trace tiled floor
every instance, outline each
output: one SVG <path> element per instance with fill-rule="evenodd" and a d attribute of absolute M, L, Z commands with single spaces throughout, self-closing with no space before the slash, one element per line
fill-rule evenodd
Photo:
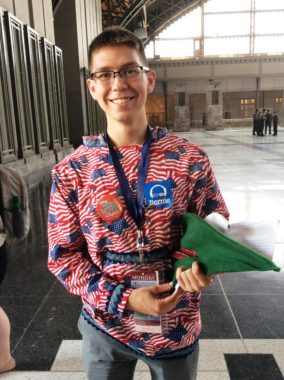
<path fill-rule="evenodd" d="M 41 380 L 46 379 L 61 380 L 86 379 L 82 367 L 80 335 L 77 330 L 76 325 L 80 310 L 80 299 L 68 294 L 49 272 L 46 267 L 47 254 L 46 227 L 47 201 L 49 193 L 49 186 L 48 182 L 31 190 L 32 230 L 27 240 L 9 249 L 7 274 L 0 288 L 0 304 L 10 317 L 12 325 L 12 335 L 11 339 L 13 354 L 17 361 L 17 370 L 7 374 L 0 375 L 0 380 Z M 203 327 L 198 374 L 198 380 L 277 380 L 283 379 L 284 369 L 284 272 L 227 274 L 217 279 L 211 287 L 204 291 L 202 305 Z M 279 128 L 279 136 L 253 137 L 249 129 L 185 133 L 181 135 L 204 147 L 209 156 L 220 186 L 231 213 L 231 223 L 245 220 L 284 219 L 284 128 Z M 147 380 L 151 377 L 143 364 L 139 362 L 134 380 Z M 278 239 L 279 265 L 284 256 L 284 233 Z"/>

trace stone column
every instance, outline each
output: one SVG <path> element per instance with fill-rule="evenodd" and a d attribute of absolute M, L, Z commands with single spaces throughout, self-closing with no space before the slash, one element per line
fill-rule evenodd
<path fill-rule="evenodd" d="M 223 122 L 223 106 L 222 91 L 218 88 L 218 84 L 214 83 L 208 85 L 207 91 L 206 98 L 206 121 L 205 130 L 215 130 L 224 129 Z"/>
<path fill-rule="evenodd" d="M 189 96 L 188 89 L 186 84 L 178 84 L 177 86 L 176 84 L 175 95 L 175 110 L 174 127 L 174 131 L 181 132 L 186 132 L 190 130 L 190 117 Z"/>

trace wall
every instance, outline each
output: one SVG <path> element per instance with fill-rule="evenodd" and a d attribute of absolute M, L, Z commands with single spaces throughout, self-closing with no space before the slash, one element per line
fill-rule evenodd
<path fill-rule="evenodd" d="M 206 110 L 206 94 L 204 93 L 197 93 L 195 94 L 189 94 L 189 98 L 191 121 L 191 126 L 194 127 L 202 127 L 202 115 Z"/>
<path fill-rule="evenodd" d="M 240 99 L 245 98 L 257 98 L 258 93 L 259 108 L 264 108 L 277 109 L 280 114 L 284 115 L 284 104 L 276 106 L 275 97 L 283 97 L 284 81 L 284 56 L 268 57 L 221 58 L 217 59 L 166 61 L 150 61 L 149 66 L 157 72 L 157 81 L 154 92 L 155 95 L 159 95 L 163 97 L 163 82 L 167 77 L 167 89 L 168 97 L 174 97 L 176 90 L 179 86 L 186 86 L 188 95 L 192 126 L 201 126 L 201 121 L 200 116 L 206 107 L 206 95 L 209 83 L 212 81 L 217 84 L 217 88 L 222 92 L 223 102 L 223 113 L 230 112 L 232 117 L 241 118 L 253 112 L 255 106 L 249 107 L 241 107 Z M 174 115 L 174 105 L 172 104 L 168 110 L 168 115 Z M 174 122 L 171 116 L 170 123 Z"/>
<path fill-rule="evenodd" d="M 68 128 L 66 118 L 64 80 L 61 68 L 62 51 L 54 45 L 54 32 L 52 0 L 0 0 L 1 16 L 0 33 L 1 47 L 1 57 L 0 96 L 4 101 L 4 106 L 2 110 L 0 142 L 0 163 L 14 168 L 23 174 L 28 184 L 33 185 L 41 182 L 44 176 L 48 175 L 51 168 L 55 163 L 73 150 L 68 141 Z M 2 9 L 7 10 L 8 14 L 2 13 Z"/>
<path fill-rule="evenodd" d="M 53 17 L 52 4 L 52 0 L 0 0 L 0 6 L 14 15 L 18 18 L 25 24 L 30 26 L 43 36 L 47 38 L 50 42 L 55 43 L 54 30 Z"/>
<path fill-rule="evenodd" d="M 152 126 L 159 125 L 164 125 L 165 121 L 165 104 L 164 97 L 161 95 L 149 95 L 146 104 L 146 109 L 147 117 L 149 122 Z"/>
<path fill-rule="evenodd" d="M 64 57 L 64 70 L 66 89 L 66 94 L 68 121 L 70 134 L 70 142 L 76 147 L 82 143 L 82 136 L 90 133 L 94 130 L 103 129 L 104 125 L 99 110 L 92 108 L 86 86 L 86 77 L 88 73 L 88 47 L 93 38 L 100 33 L 102 29 L 101 12 L 101 2 L 98 0 L 65 0 L 60 2 L 55 14 L 55 29 L 56 43 L 62 48 Z M 98 123 L 96 127 L 90 126 L 90 120 L 94 120 L 91 123 Z"/>

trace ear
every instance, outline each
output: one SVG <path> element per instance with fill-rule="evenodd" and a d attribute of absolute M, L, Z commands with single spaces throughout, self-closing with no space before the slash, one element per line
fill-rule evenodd
<path fill-rule="evenodd" d="M 96 85 L 95 81 L 93 79 L 89 78 L 86 80 L 87 86 L 91 95 L 94 100 L 97 100 Z"/>
<path fill-rule="evenodd" d="M 151 70 L 147 74 L 148 85 L 147 89 L 147 93 L 150 94 L 152 93 L 155 85 L 156 79 L 156 72 Z"/>

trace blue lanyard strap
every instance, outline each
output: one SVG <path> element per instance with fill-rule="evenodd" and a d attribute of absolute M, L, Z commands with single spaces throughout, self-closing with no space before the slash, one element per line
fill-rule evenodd
<path fill-rule="evenodd" d="M 120 162 L 117 154 L 113 146 L 108 140 L 107 132 L 105 135 L 105 141 L 107 142 L 112 160 L 118 180 L 120 185 L 121 191 L 125 201 L 127 208 L 131 215 L 138 229 L 141 230 L 142 223 L 144 215 L 144 210 L 143 206 L 144 200 L 144 185 L 146 181 L 149 159 L 150 146 L 152 141 L 152 136 L 148 128 L 148 132 L 146 140 L 143 145 L 141 159 L 138 170 L 137 193 L 136 202 L 134 201 L 132 193 L 127 179 L 122 166 Z"/>

